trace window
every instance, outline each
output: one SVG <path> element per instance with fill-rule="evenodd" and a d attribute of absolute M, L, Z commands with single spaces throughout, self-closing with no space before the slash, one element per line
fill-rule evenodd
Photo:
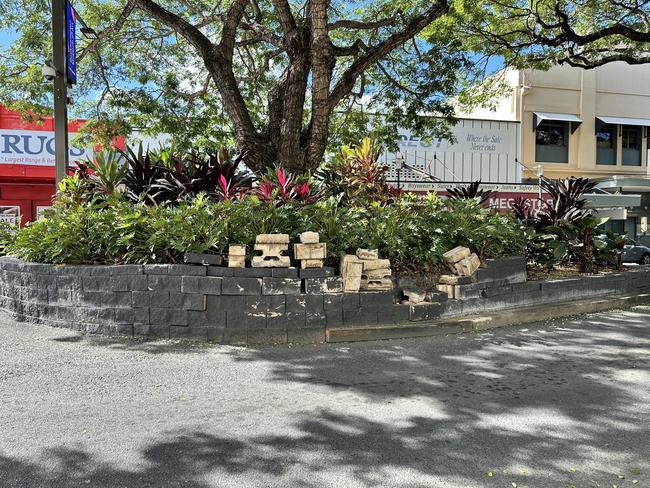
<path fill-rule="evenodd" d="M 536 151 L 535 158 L 537 162 L 545 162 L 568 163 L 568 122 L 559 122 L 545 121 L 540 123 L 536 130 Z"/>
<path fill-rule="evenodd" d="M 606 165 L 616 165 L 616 150 L 617 142 L 616 137 L 617 133 L 616 126 L 607 124 L 606 123 L 596 134 L 597 151 L 596 158 L 597 164 Z"/>
<path fill-rule="evenodd" d="M 636 126 L 622 126 L 622 165 L 641 166 L 641 153 L 642 127 Z"/>

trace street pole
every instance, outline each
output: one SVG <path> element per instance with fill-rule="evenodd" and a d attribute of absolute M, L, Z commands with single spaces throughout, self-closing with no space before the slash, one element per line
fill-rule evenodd
<path fill-rule="evenodd" d="M 54 84 L 54 114 L 55 136 L 55 156 L 56 180 L 57 184 L 65 178 L 67 172 L 69 152 L 68 147 L 67 93 L 66 60 L 67 53 L 66 32 L 67 27 L 66 20 L 66 13 L 67 7 L 66 0 L 52 0 L 52 16 L 53 50 L 52 62 L 55 71 Z"/>

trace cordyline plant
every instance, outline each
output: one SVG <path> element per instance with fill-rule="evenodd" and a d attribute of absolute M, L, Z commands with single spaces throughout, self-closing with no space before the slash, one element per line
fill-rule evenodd
<path fill-rule="evenodd" d="M 259 186 L 255 189 L 254 193 L 261 202 L 280 206 L 290 202 L 298 202 L 304 204 L 312 204 L 323 196 L 317 192 L 312 192 L 312 186 L 307 182 L 296 182 L 296 176 L 286 172 L 281 165 L 276 170 L 272 178 L 268 177 L 263 178 Z"/>
<path fill-rule="evenodd" d="M 452 188 L 447 188 L 448 198 L 458 200 L 476 200 L 480 206 L 486 206 L 491 198 L 495 197 L 496 192 L 489 190 L 480 189 L 481 180 L 477 180 L 466 186 L 459 186 Z"/>

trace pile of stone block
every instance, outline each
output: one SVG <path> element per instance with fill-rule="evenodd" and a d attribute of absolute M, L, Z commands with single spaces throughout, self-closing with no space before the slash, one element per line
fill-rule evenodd
<path fill-rule="evenodd" d="M 480 258 L 467 247 L 459 246 L 443 254 L 443 257 L 447 266 L 453 274 L 444 274 L 439 277 L 437 289 L 447 294 L 448 298 L 453 299 L 455 295 L 456 286 L 459 285 L 471 283 L 474 276 L 481 264 Z"/>
<path fill-rule="evenodd" d="M 289 246 L 289 234 L 261 234 L 256 237 L 256 242 L 254 248 L 255 251 L 260 251 L 262 254 L 258 256 L 254 256 L 251 263 L 252 267 L 264 268 L 265 267 L 273 267 L 286 268 L 290 267 L 290 257 L 282 254 L 288 250 Z"/>
<path fill-rule="evenodd" d="M 362 290 L 367 291 L 371 291 L 392 290 L 393 286 L 391 277 L 390 260 L 386 259 L 380 259 L 377 250 L 357 249 L 356 254 L 343 256 L 341 260 L 341 275 L 343 279 L 344 292 L 353 292 Z"/>
<path fill-rule="evenodd" d="M 322 268 L 326 257 L 326 244 L 319 242 L 319 233 L 308 231 L 300 234 L 299 238 L 301 242 L 294 245 L 294 258 L 299 261 L 301 269 L 318 268 Z"/>

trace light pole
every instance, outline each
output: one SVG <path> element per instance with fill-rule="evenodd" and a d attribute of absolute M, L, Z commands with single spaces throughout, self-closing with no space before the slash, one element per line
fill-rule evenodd
<path fill-rule="evenodd" d="M 401 171 L 404 165 L 405 161 L 404 155 L 400 152 L 395 159 L 394 161 L 394 165 L 397 175 L 397 189 L 400 190 L 401 188 Z"/>
<path fill-rule="evenodd" d="M 540 164 L 541 165 L 537 165 L 538 189 L 538 198 L 541 204 L 542 196 L 542 179 L 544 174 L 543 170 L 543 166 Z"/>
<path fill-rule="evenodd" d="M 67 50 L 68 46 L 66 33 L 67 25 L 67 0 L 52 0 L 52 15 L 53 49 L 52 59 L 54 71 L 54 96 L 55 156 L 56 180 L 57 185 L 65 177 L 68 165 L 69 152 L 68 148 L 67 91 Z"/>
<path fill-rule="evenodd" d="M 68 102 L 68 85 L 76 84 L 76 21 L 79 20 L 83 27 L 81 31 L 84 36 L 90 39 L 97 39 L 97 33 L 86 24 L 76 12 L 69 0 L 51 0 L 52 8 L 52 23 L 53 45 L 52 59 L 53 69 L 49 72 L 44 66 L 44 73 L 48 72 L 53 79 L 54 96 L 55 156 L 56 180 L 57 184 L 65 178 L 69 162 L 68 126 L 67 106 Z"/>

